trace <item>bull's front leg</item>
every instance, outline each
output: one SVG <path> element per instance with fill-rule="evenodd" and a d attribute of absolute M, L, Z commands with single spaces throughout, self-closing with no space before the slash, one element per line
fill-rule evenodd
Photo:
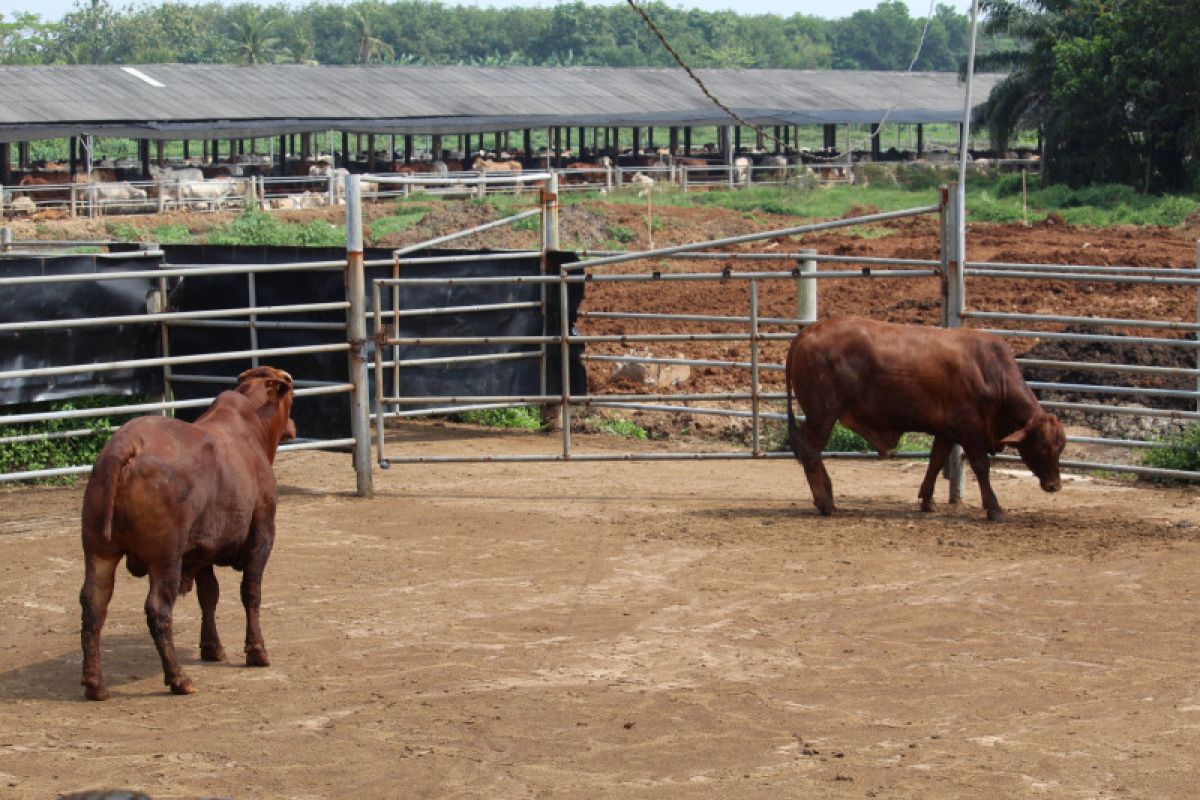
<path fill-rule="evenodd" d="M 964 452 L 975 475 L 980 488 L 982 505 L 986 509 L 988 520 L 999 522 L 1004 520 L 1004 515 L 997 498 L 990 484 L 990 457 L 986 449 L 981 447 L 964 447 Z"/>
<path fill-rule="evenodd" d="M 930 512 L 933 508 L 933 498 L 937 477 L 944 466 L 954 445 L 944 435 L 936 435 L 932 442 L 928 468 L 919 491 L 920 509 L 924 512 Z"/>
<path fill-rule="evenodd" d="M 208 565 L 196 573 L 195 579 L 198 599 L 202 615 L 200 639 L 200 658 L 205 661 L 220 662 L 227 659 L 217 631 L 215 615 L 220 593 L 219 586 L 212 565 Z"/>
<path fill-rule="evenodd" d="M 272 547 L 274 535 L 274 520 L 270 519 L 256 526 L 259 532 L 250 534 L 257 540 L 245 565 L 241 586 L 241 597 L 246 615 L 246 629 L 245 650 L 247 666 L 270 666 L 270 660 L 260 628 L 260 613 L 262 576 Z"/>
<path fill-rule="evenodd" d="M 85 577 L 80 593 L 80 600 L 82 612 L 81 643 L 83 654 L 82 681 L 87 699 L 100 701 L 108 698 L 109 692 L 103 681 L 100 642 L 102 629 L 113 590 L 115 572 L 120 557 L 104 558 L 91 554 L 86 554 Z"/>

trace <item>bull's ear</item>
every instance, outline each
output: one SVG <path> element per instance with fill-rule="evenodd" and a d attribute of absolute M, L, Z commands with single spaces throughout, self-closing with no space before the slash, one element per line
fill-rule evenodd
<path fill-rule="evenodd" d="M 292 387 L 290 383 L 282 380 L 270 379 L 272 380 L 268 380 L 268 384 L 275 389 L 277 397 L 281 399 L 287 395 L 291 391 Z"/>
<path fill-rule="evenodd" d="M 1000 447 L 1009 446 L 1015 447 L 1025 440 L 1028 431 L 1024 428 L 1022 428 L 1004 437 L 999 443 Z"/>
<path fill-rule="evenodd" d="M 255 367 L 241 372 L 238 377 L 238 383 L 240 384 L 247 380 L 250 375 L 254 371 Z"/>

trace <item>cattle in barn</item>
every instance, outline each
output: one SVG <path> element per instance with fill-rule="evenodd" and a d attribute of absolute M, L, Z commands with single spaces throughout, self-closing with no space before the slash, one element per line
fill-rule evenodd
<path fill-rule="evenodd" d="M 777 182 L 782 182 L 786 180 L 788 176 L 788 160 L 786 156 L 777 154 L 763 156 L 759 164 L 760 168 L 758 174 L 762 180 Z"/>
<path fill-rule="evenodd" d="M 476 157 L 472 165 L 472 169 L 481 172 L 520 173 L 523 168 L 521 163 L 516 161 L 495 161 L 481 157 Z"/>
<path fill-rule="evenodd" d="M 632 187 L 637 188 L 639 197 L 646 197 L 653 189 L 655 182 L 653 179 L 641 172 L 635 172 L 629 179 L 629 183 Z"/>
<path fill-rule="evenodd" d="M 572 162 L 567 164 L 560 176 L 560 183 L 567 184 L 607 183 L 608 167 L 600 163 L 588 162 Z"/>
<path fill-rule="evenodd" d="M 290 194 L 277 198 L 271 198 L 270 205 L 272 209 L 289 210 L 308 209 L 329 206 L 329 200 L 328 193 L 307 192 Z"/>
<path fill-rule="evenodd" d="M 708 179 L 710 163 L 703 158 L 686 157 L 677 157 L 673 160 L 675 165 L 685 171 L 688 180 Z"/>
<path fill-rule="evenodd" d="M 147 191 L 125 182 L 113 182 L 111 183 L 93 183 L 88 190 L 96 202 L 102 209 L 106 207 L 117 207 L 129 210 L 147 201 Z"/>
<path fill-rule="evenodd" d="M 935 480 L 954 445 L 961 445 L 978 482 L 989 521 L 1004 519 L 989 480 L 990 456 L 1006 446 L 1014 446 L 1047 493 L 1060 490 L 1059 459 L 1066 440 L 1059 418 L 1045 411 L 1024 381 L 1009 346 L 1001 338 L 980 331 L 909 326 L 847 317 L 824 320 L 803 330 L 791 343 L 786 366 L 789 444 L 803 467 L 817 508 L 825 516 L 835 510 L 831 482 L 820 456 L 837 420 L 860 435 L 882 456 L 891 452 L 905 432 L 923 432 L 934 436 L 928 468 L 918 493 L 922 511 L 931 511 Z M 793 392 L 807 419 L 797 426 L 791 400 Z"/>
<path fill-rule="evenodd" d="M 71 187 L 77 185 L 72 176 L 65 172 L 36 172 L 22 176 L 18 182 L 18 187 L 23 187 L 27 190 L 21 194 L 28 197 L 36 203 L 69 203 L 73 195 Z"/>
<path fill-rule="evenodd" d="M 740 156 L 734 159 L 732 166 L 734 181 L 739 184 L 745 184 L 750 182 L 753 162 L 749 157 Z"/>
<path fill-rule="evenodd" d="M 192 694 L 195 689 L 176 657 L 171 613 L 177 596 L 187 592 L 195 581 L 202 614 L 199 652 L 204 661 L 221 661 L 226 658 L 214 622 L 219 590 L 213 566 L 229 566 L 243 572 L 241 595 L 247 619 L 245 652 L 247 666 L 268 666 L 269 659 L 258 622 L 262 575 L 274 541 L 277 488 L 272 466 L 278 444 L 296 436 L 290 415 L 294 384 L 289 373 L 270 367 L 256 367 L 241 374 L 236 389 L 222 392 L 194 424 L 159 416 L 140 417 L 122 426 L 99 454 L 83 497 L 81 533 L 86 575 L 81 589 L 83 670 L 82 681 L 87 699 L 103 700 L 109 696 L 102 675 L 100 637 L 120 558 L 135 577 L 151 576 L 145 607 L 148 626 L 161 658 L 165 682 L 175 694 Z"/>
<path fill-rule="evenodd" d="M 244 181 L 238 181 L 231 178 L 216 178 L 209 180 L 192 180 L 179 182 L 176 192 L 180 205 L 187 209 L 217 211 L 234 198 L 245 194 Z"/>

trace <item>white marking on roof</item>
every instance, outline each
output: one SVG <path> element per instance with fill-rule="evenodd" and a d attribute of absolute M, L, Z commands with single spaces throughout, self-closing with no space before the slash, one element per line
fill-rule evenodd
<path fill-rule="evenodd" d="M 120 68 L 125 72 L 143 81 L 152 86 L 159 88 L 165 88 L 165 84 L 158 81 L 148 75 L 133 67 L 127 66 Z"/>

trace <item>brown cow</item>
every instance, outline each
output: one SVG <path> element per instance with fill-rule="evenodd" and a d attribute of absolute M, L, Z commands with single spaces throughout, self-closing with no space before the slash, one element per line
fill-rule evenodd
<path fill-rule="evenodd" d="M 288 372 L 262 366 L 242 373 L 235 390 L 222 392 L 194 424 L 159 416 L 140 417 L 121 427 L 99 455 L 85 491 L 82 513 L 82 541 L 85 558 L 85 578 L 80 594 L 82 613 L 83 684 L 87 698 L 100 701 L 108 697 L 101 670 L 100 635 L 113 589 L 116 566 L 124 555 L 130 573 L 151 578 L 145 609 L 148 625 L 162 661 L 165 682 L 176 695 L 196 691 L 177 660 L 173 638 L 172 611 L 177 594 L 188 592 L 194 579 L 202 612 L 200 655 L 205 662 L 225 659 L 214 621 L 219 588 L 212 566 L 230 566 L 243 572 L 241 595 L 247 619 L 245 651 L 248 667 L 270 664 L 258 623 L 262 574 L 272 547 L 275 531 L 276 483 L 272 465 L 278 444 L 296 436 L 290 413 L 293 400 L 292 379 Z"/>
<path fill-rule="evenodd" d="M 1065 444 L 1064 430 L 1057 417 L 1046 412 L 1023 380 L 1010 347 L 1000 338 L 980 331 L 907 326 L 849 317 L 824 320 L 802 331 L 792 342 L 786 365 L 789 444 L 804 468 L 817 509 L 825 516 L 834 510 L 831 482 L 820 456 L 837 420 L 860 435 L 883 456 L 889 454 L 906 431 L 922 432 L 934 435 L 928 469 L 919 491 L 922 511 L 931 511 L 935 480 L 954 445 L 961 445 L 979 484 L 984 507 L 990 520 L 1003 520 L 1003 514 L 989 482 L 990 455 L 1007 445 L 1015 447 L 1047 493 L 1061 489 L 1058 461 Z M 797 426 L 791 403 L 793 390 L 807 420 Z"/>

